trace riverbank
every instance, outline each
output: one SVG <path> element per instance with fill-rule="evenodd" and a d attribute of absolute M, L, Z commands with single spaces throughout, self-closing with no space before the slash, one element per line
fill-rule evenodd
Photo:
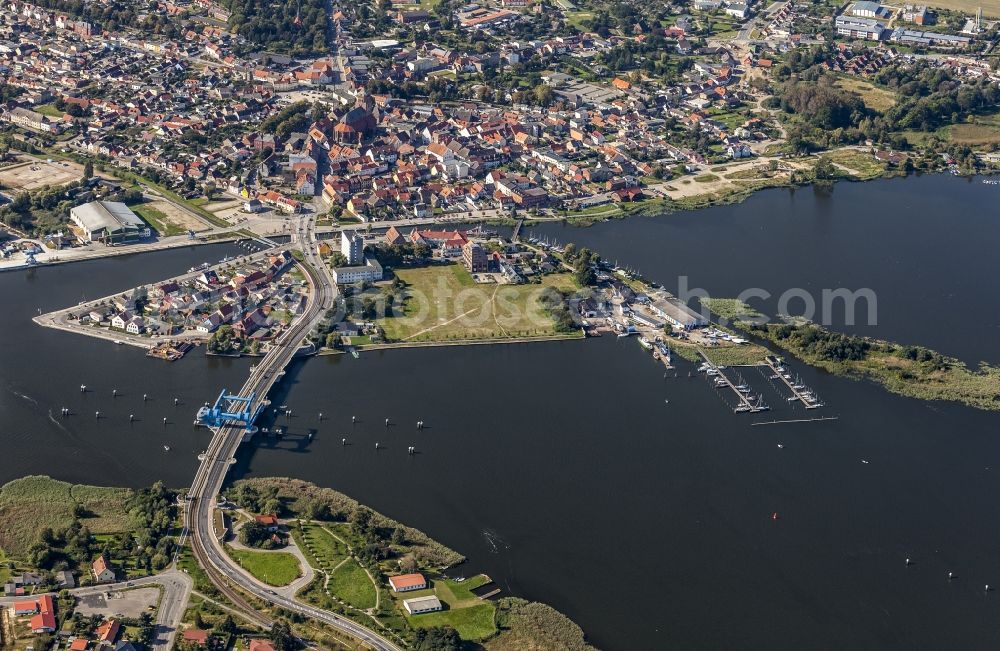
<path fill-rule="evenodd" d="M 760 337 L 811 365 L 837 375 L 875 381 L 893 393 L 918 399 L 954 401 L 982 410 L 1000 410 L 1000 369 L 982 362 L 976 371 L 958 360 L 921 346 L 905 345 L 879 339 L 838 333 L 808 322 L 774 323 L 761 323 L 762 314 L 744 303 L 733 299 L 702 299 L 702 303 L 719 316 L 732 320 L 737 327 L 746 332 Z"/>
<path fill-rule="evenodd" d="M 906 175 L 902 169 L 888 165 L 875 157 L 868 148 L 846 147 L 795 158 L 765 156 L 746 160 L 738 160 L 705 168 L 694 174 L 647 185 L 644 192 L 646 198 L 640 201 L 616 203 L 563 213 L 564 220 L 570 224 L 584 226 L 598 222 L 635 216 L 656 216 L 682 211 L 700 209 L 743 202 L 759 191 L 764 189 L 802 187 L 821 182 L 847 181 L 858 182 Z"/>
<path fill-rule="evenodd" d="M 45 249 L 35 257 L 37 263 L 31 264 L 26 261 L 0 260 L 0 271 L 13 271 L 92 260 L 159 251 L 210 244 L 221 244 L 246 239 L 245 235 L 232 235 L 220 234 L 216 237 L 192 239 L 186 236 L 173 236 L 150 243 L 122 246 L 106 246 L 65 250 L 49 251 Z"/>
<path fill-rule="evenodd" d="M 593 651 L 579 626 L 548 605 L 508 597 L 492 600 L 503 589 L 483 574 L 466 579 L 457 566 L 466 562 L 465 557 L 419 531 L 372 510 L 340 492 L 297 479 L 269 477 L 237 480 L 227 491 L 227 496 L 239 506 L 250 509 L 277 508 L 279 517 L 291 524 L 291 532 L 318 576 L 296 597 L 351 618 L 401 641 L 435 639 L 438 648 L 452 648 L 454 634 L 467 644 L 476 644 L 488 651 L 531 649 L 539 651 Z M 400 593 L 392 591 L 386 577 L 417 572 L 424 576 L 427 588 Z M 442 603 L 442 610 L 420 615 L 407 614 L 403 601 L 421 597 L 434 597 Z"/>

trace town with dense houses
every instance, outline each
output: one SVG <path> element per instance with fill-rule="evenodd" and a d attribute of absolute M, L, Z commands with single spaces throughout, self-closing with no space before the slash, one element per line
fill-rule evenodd
<path fill-rule="evenodd" d="M 244 212 L 288 215 L 306 211 L 326 215 L 331 224 L 461 216 L 601 214 L 632 203 L 665 204 L 699 196 L 699 190 L 746 190 L 772 172 L 786 182 L 803 167 L 781 156 L 842 144 L 858 146 L 858 152 L 899 149 L 900 140 L 863 133 L 827 145 L 788 137 L 801 125 L 772 108 L 767 96 L 805 61 L 817 63 L 834 75 L 874 78 L 886 70 L 939 69 L 960 84 L 996 83 L 995 59 L 976 54 L 991 50 L 996 24 L 978 14 L 961 19 L 920 6 L 895 7 L 863 0 L 823 15 L 823 4 L 784 2 L 765 7 L 753 4 L 697 2 L 689 13 L 667 3 L 656 13 L 626 4 L 615 12 L 617 28 L 576 19 L 572 11 L 533 1 L 427 11 L 400 3 L 376 18 L 374 35 L 357 7 L 335 8 L 325 56 L 291 56 L 262 49 L 226 29 L 227 8 L 207 1 L 135 6 L 129 22 L 91 20 L 101 2 L 79 16 L 25 2 L 7 2 L 0 13 L 0 72 L 5 78 L 2 118 L 10 125 L 9 148 L 95 161 L 108 177 L 147 178 L 175 189 L 183 200 L 216 194 L 242 200 Z M 748 171 L 717 187 L 710 169 L 728 161 Z M 721 15 L 739 34 L 727 39 L 717 33 Z M 170 38 L 142 27 L 171 21 Z M 5 218 L 11 225 L 32 225 L 14 210 Z M 993 159 L 983 150 L 977 163 Z"/>

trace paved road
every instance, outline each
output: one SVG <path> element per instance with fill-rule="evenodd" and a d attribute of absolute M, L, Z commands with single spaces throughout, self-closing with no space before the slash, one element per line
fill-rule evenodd
<path fill-rule="evenodd" d="M 163 590 L 155 621 L 154 639 L 151 646 L 156 651 L 170 651 L 173 647 L 174 640 L 189 599 L 193 583 L 192 578 L 185 573 L 172 568 L 160 574 L 124 582 L 83 587 L 70 590 L 71 594 L 78 598 L 131 588 L 147 586 L 160 586 Z M 0 606 L 10 606 L 16 601 L 23 600 L 27 597 L 1 597 Z"/>
<path fill-rule="evenodd" d="M 235 563 L 225 552 L 214 533 L 213 514 L 218 496 L 231 462 L 243 438 L 243 428 L 239 426 L 223 426 L 215 432 L 190 488 L 188 505 L 185 509 L 185 523 L 197 558 L 218 588 L 236 604 L 244 606 L 261 625 L 267 626 L 271 623 L 265 616 L 253 611 L 234 588 L 258 598 L 332 627 L 358 640 L 368 647 L 380 651 L 398 651 L 398 647 L 376 633 L 350 620 L 279 594 L 243 574 Z M 255 393 L 258 400 L 263 400 L 284 369 L 298 351 L 301 341 L 329 307 L 333 306 L 337 291 L 329 271 L 319 258 L 316 246 L 314 216 L 309 215 L 299 221 L 292 234 L 291 248 L 300 247 L 304 255 L 304 268 L 314 288 L 304 313 L 274 344 L 268 354 L 257 363 L 238 395 L 245 396 Z"/>

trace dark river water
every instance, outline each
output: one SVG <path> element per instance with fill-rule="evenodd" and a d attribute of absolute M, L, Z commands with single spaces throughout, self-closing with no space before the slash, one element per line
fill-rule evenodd
<path fill-rule="evenodd" d="M 793 362 L 793 368 L 829 405 L 815 414 L 793 409 L 757 370 L 744 370 L 745 378 L 775 409 L 764 417 L 733 414 L 723 396 L 683 365 L 675 378 L 664 373 L 633 341 L 607 337 L 576 342 L 390 351 L 314 359 L 294 365 L 273 398 L 294 410 L 289 436 L 280 441 L 261 437 L 243 451 L 234 475 L 288 475 L 331 486 L 424 531 L 468 556 L 467 573 L 486 571 L 509 593 L 549 603 L 579 622 L 594 643 L 603 649 L 987 649 L 1000 645 L 1000 601 L 983 586 L 1000 583 L 1000 443 L 997 414 L 897 397 L 869 384 L 836 378 Z M 765 192 L 738 206 L 575 229 L 554 226 L 534 232 L 592 247 L 673 289 L 679 275 L 721 297 L 755 285 L 777 294 L 789 288 L 872 288 L 878 295 L 878 326 L 855 326 L 859 332 L 926 345 L 965 359 L 999 361 L 997 286 L 992 253 L 1000 239 L 995 189 L 945 176 L 837 186 L 830 197 L 816 197 L 810 190 Z M 225 245 L 0 275 L 0 433 L 3 443 L 0 480 L 35 472 L 99 484 L 143 485 L 158 477 L 178 487 L 189 482 L 206 435 L 189 426 L 197 404 L 241 383 L 250 362 L 192 356 L 174 365 L 146 358 L 138 350 L 35 327 L 32 314 L 174 273 L 231 252 Z M 798 424 L 751 424 L 815 415 L 840 419 Z M 77 413 L 65 421 L 56 415 L 63 404 Z M 142 419 L 129 427 L 129 412 Z"/>

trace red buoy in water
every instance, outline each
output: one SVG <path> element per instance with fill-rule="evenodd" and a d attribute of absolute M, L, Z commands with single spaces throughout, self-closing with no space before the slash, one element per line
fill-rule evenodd
<path fill-rule="evenodd" d="M 779 519 L 779 516 L 778 512 L 774 512 L 772 515 L 772 521 L 775 521 Z"/>

